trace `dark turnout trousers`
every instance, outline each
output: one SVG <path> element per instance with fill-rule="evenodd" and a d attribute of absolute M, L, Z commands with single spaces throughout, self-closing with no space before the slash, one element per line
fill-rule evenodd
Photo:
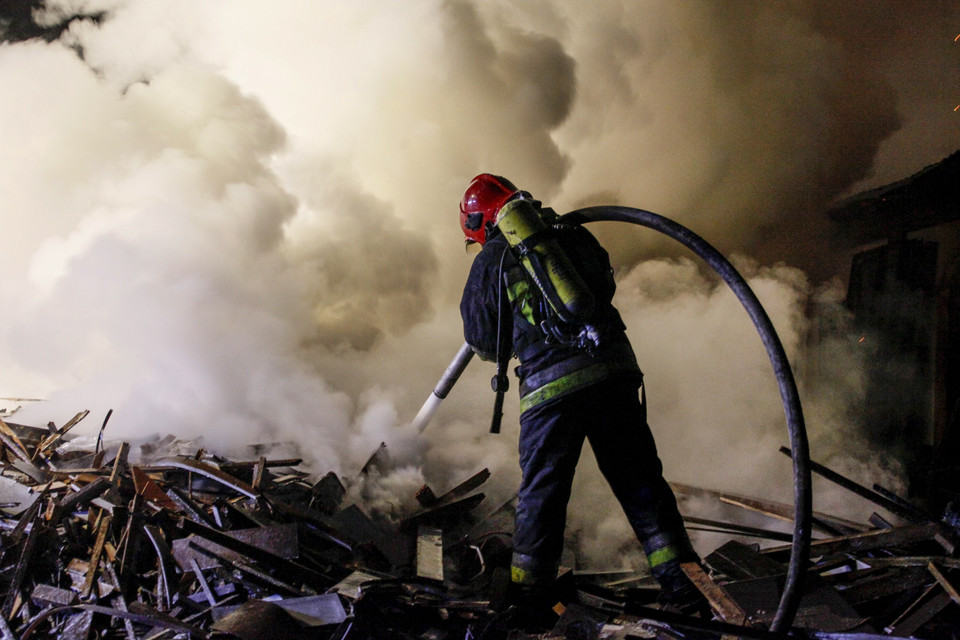
<path fill-rule="evenodd" d="M 522 474 L 515 525 L 512 576 L 514 581 L 523 584 L 548 583 L 555 580 L 562 550 L 567 507 L 575 470 L 585 437 L 590 443 L 600 469 L 620 504 L 645 552 L 654 575 L 666 591 L 687 583 L 678 564 L 698 560 L 687 535 L 672 491 L 662 476 L 662 466 L 646 418 L 646 409 L 639 395 L 636 381 L 632 377 L 625 379 L 612 378 L 568 395 L 553 403 L 535 407 L 522 414 L 519 448 Z"/>

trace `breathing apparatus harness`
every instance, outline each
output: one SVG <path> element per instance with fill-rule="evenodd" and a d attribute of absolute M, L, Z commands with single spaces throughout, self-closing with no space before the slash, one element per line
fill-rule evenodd
<path fill-rule="evenodd" d="M 504 249 L 501 255 L 499 266 L 498 275 L 497 308 L 498 306 L 497 321 L 496 356 L 496 374 L 491 380 L 491 386 L 495 394 L 495 402 L 490 429 L 490 433 L 496 434 L 500 432 L 503 412 L 504 397 L 509 388 L 509 379 L 506 373 L 507 363 L 511 354 L 504 353 L 503 336 L 503 311 L 505 304 L 505 294 L 503 290 L 504 278 L 503 266 L 508 250 Z"/>
<path fill-rule="evenodd" d="M 530 199 L 524 191 L 519 196 L 505 204 L 498 213 L 496 225 L 506 239 L 511 252 L 524 271 L 536 299 L 533 319 L 549 341 L 591 351 L 600 345 L 600 332 L 592 322 L 597 305 L 592 292 L 560 244 L 558 234 L 573 226 L 550 209 L 542 209 L 538 201 Z M 501 282 L 503 277 L 501 261 Z"/>
<path fill-rule="evenodd" d="M 532 321 L 543 333 L 545 341 L 578 348 L 590 353 L 601 344 L 601 333 L 596 325 L 590 322 L 596 308 L 594 296 L 558 242 L 557 235 L 567 224 L 551 209 L 544 209 L 524 191 L 519 193 L 505 204 L 498 213 L 495 224 L 507 241 L 499 262 L 497 301 L 497 372 L 490 382 L 496 396 L 490 432 L 499 434 L 504 396 L 509 387 L 506 371 L 511 351 L 505 348 L 503 330 L 503 317 L 507 303 L 504 285 L 508 275 L 504 270 L 506 255 L 510 253 L 522 267 L 531 297 Z"/>

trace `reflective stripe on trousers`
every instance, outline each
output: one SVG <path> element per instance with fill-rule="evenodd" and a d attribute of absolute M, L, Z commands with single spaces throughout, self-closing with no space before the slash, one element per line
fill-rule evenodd
<path fill-rule="evenodd" d="M 522 477 L 518 500 L 514 540 L 514 558 L 529 557 L 528 563 L 554 575 L 562 550 L 567 507 L 574 473 L 585 437 L 590 441 L 599 467 L 624 511 L 656 574 L 675 564 L 677 559 L 695 559 L 672 492 L 662 476 L 662 469 L 635 382 L 628 380 L 611 379 L 575 392 L 555 403 L 538 407 L 521 415 L 520 458 Z"/>

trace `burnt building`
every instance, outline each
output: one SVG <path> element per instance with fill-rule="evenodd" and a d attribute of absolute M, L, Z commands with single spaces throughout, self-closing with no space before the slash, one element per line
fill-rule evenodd
<path fill-rule="evenodd" d="M 899 457 L 910 471 L 911 491 L 941 502 L 957 490 L 957 469 L 960 456 L 960 307 L 960 151 L 903 180 L 856 195 L 839 203 L 827 213 L 852 253 L 846 303 L 852 313 L 862 347 L 867 350 L 868 376 L 861 429 Z"/>

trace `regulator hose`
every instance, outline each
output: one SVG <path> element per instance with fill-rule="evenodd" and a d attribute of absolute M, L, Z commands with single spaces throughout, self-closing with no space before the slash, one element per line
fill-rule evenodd
<path fill-rule="evenodd" d="M 777 381 L 786 418 L 792 450 L 795 512 L 790 560 L 783 592 L 770 629 L 775 632 L 785 632 L 789 630 L 797 612 L 803 575 L 810 553 L 812 499 L 808 441 L 797 388 L 786 354 L 771 321 L 750 287 L 727 259 L 707 242 L 686 227 L 650 211 L 622 206 L 594 206 L 576 210 L 561 216 L 561 220 L 577 223 L 587 223 L 599 221 L 614 221 L 627 222 L 656 230 L 681 243 L 699 256 L 718 274 L 735 293 L 757 329 L 772 365 Z"/>

